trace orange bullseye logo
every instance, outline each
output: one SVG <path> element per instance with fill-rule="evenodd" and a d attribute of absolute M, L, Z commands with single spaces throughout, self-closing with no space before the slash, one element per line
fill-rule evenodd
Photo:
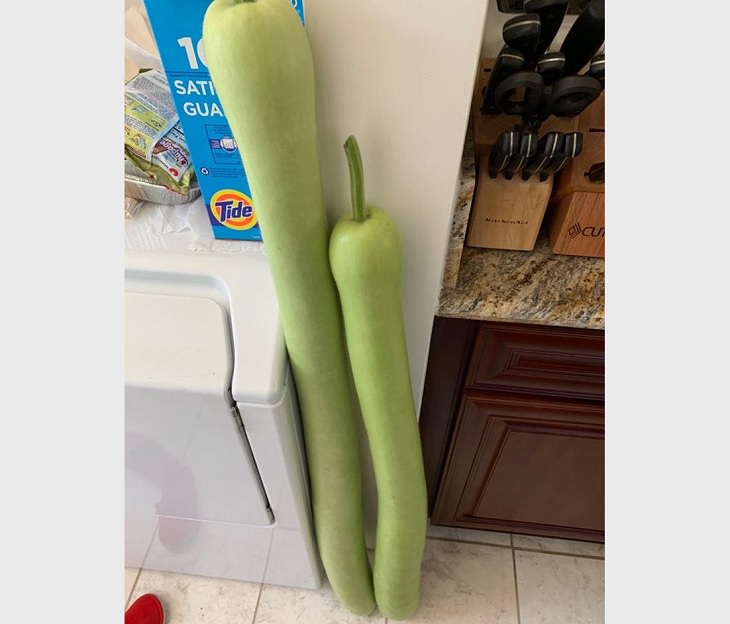
<path fill-rule="evenodd" d="M 246 230 L 255 226 L 257 221 L 253 205 L 251 198 L 238 191 L 230 189 L 225 189 L 217 192 L 212 196 L 210 204 L 212 214 L 223 225 L 231 229 L 238 230 Z"/>

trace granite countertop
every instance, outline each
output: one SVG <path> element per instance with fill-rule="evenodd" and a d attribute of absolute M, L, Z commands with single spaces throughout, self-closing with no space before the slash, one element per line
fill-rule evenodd
<path fill-rule="evenodd" d="M 545 227 L 541 230 L 534 251 L 520 251 L 472 248 L 464 245 L 475 184 L 475 162 L 470 132 L 467 133 L 461 171 L 461 186 L 453 217 L 437 311 L 438 316 L 509 322 L 516 322 L 593 329 L 605 329 L 605 262 L 603 258 L 597 258 L 552 254 Z"/>

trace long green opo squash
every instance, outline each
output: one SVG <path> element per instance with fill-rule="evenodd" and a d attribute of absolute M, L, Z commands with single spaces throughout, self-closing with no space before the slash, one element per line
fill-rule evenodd
<path fill-rule="evenodd" d="M 413 397 L 403 318 L 401 286 L 403 257 L 402 243 L 394 222 L 381 209 L 365 206 L 361 157 L 356 140 L 350 135 L 345 144 L 351 179 L 352 215 L 341 218 L 334 227 L 330 240 L 330 263 L 340 296 L 350 363 L 369 443 L 376 483 L 378 506 L 373 572 L 375 597 L 379 609 L 386 617 L 401 620 L 411 616 L 419 604 L 420 576 L 427 525 L 427 495 L 421 443 Z"/>
<path fill-rule="evenodd" d="M 326 575 L 338 600 L 355 614 L 368 614 L 375 609 L 371 571 L 364 539 L 358 435 L 338 295 L 328 262 L 329 227 L 322 195 L 315 110 L 315 76 L 310 44 L 302 22 L 289 0 L 213 0 L 206 12 L 203 25 L 203 44 L 207 65 L 226 117 L 242 155 L 278 299 L 283 331 L 298 395 L 304 433 L 316 537 Z"/>

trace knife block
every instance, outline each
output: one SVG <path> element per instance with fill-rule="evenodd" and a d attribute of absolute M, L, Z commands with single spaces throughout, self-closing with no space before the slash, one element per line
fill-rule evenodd
<path fill-rule="evenodd" d="M 583 148 L 580 155 L 569 162 L 557 175 L 545 220 L 547 224 L 552 252 L 558 254 L 605 258 L 605 182 L 591 182 L 586 175 L 592 165 L 605 160 L 605 111 L 604 94 L 579 117 L 579 129 L 583 134 Z"/>
<path fill-rule="evenodd" d="M 537 238 L 550 197 L 553 185 L 553 175 L 541 183 L 537 177 L 524 182 L 517 173 L 510 181 L 501 176 L 490 178 L 488 172 L 488 158 L 481 158 L 466 238 L 466 245 L 473 247 L 530 251 L 534 249 Z"/>

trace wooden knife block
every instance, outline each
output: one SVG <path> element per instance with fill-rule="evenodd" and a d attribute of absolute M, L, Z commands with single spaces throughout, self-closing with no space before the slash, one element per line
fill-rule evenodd
<path fill-rule="evenodd" d="M 507 181 L 501 174 L 493 179 L 488 177 L 488 155 L 502 132 L 513 129 L 523 121 L 519 115 L 485 115 L 480 110 L 483 98 L 483 91 L 489 80 L 495 58 L 481 58 L 479 64 L 471 108 L 471 121 L 476 170 L 476 185 L 465 244 L 472 247 L 523 250 L 533 250 L 543 220 L 548 222 L 552 253 L 604 257 L 604 184 L 591 183 L 584 174 L 592 164 L 604 160 L 605 101 L 604 93 L 579 116 L 571 118 L 559 118 L 551 116 L 540 125 L 539 137 L 550 131 L 583 132 L 583 150 L 578 157 L 569 161 L 562 171 L 542 183 L 534 176 L 526 182 L 517 175 Z"/>
<path fill-rule="evenodd" d="M 579 117 L 579 129 L 583 134 L 583 148 L 580 155 L 569 162 L 557 175 L 545 220 L 547 224 L 552 252 L 558 254 L 595 257 L 605 257 L 605 183 L 592 182 L 585 175 L 592 165 L 605 160 L 605 105 L 604 94 Z"/>
<path fill-rule="evenodd" d="M 517 173 L 511 180 L 505 179 L 501 174 L 491 179 L 488 174 L 488 158 L 481 158 L 465 244 L 474 247 L 529 251 L 534 249 L 537 238 L 551 194 L 553 183 L 553 176 L 542 182 L 535 176 L 524 182 Z"/>

